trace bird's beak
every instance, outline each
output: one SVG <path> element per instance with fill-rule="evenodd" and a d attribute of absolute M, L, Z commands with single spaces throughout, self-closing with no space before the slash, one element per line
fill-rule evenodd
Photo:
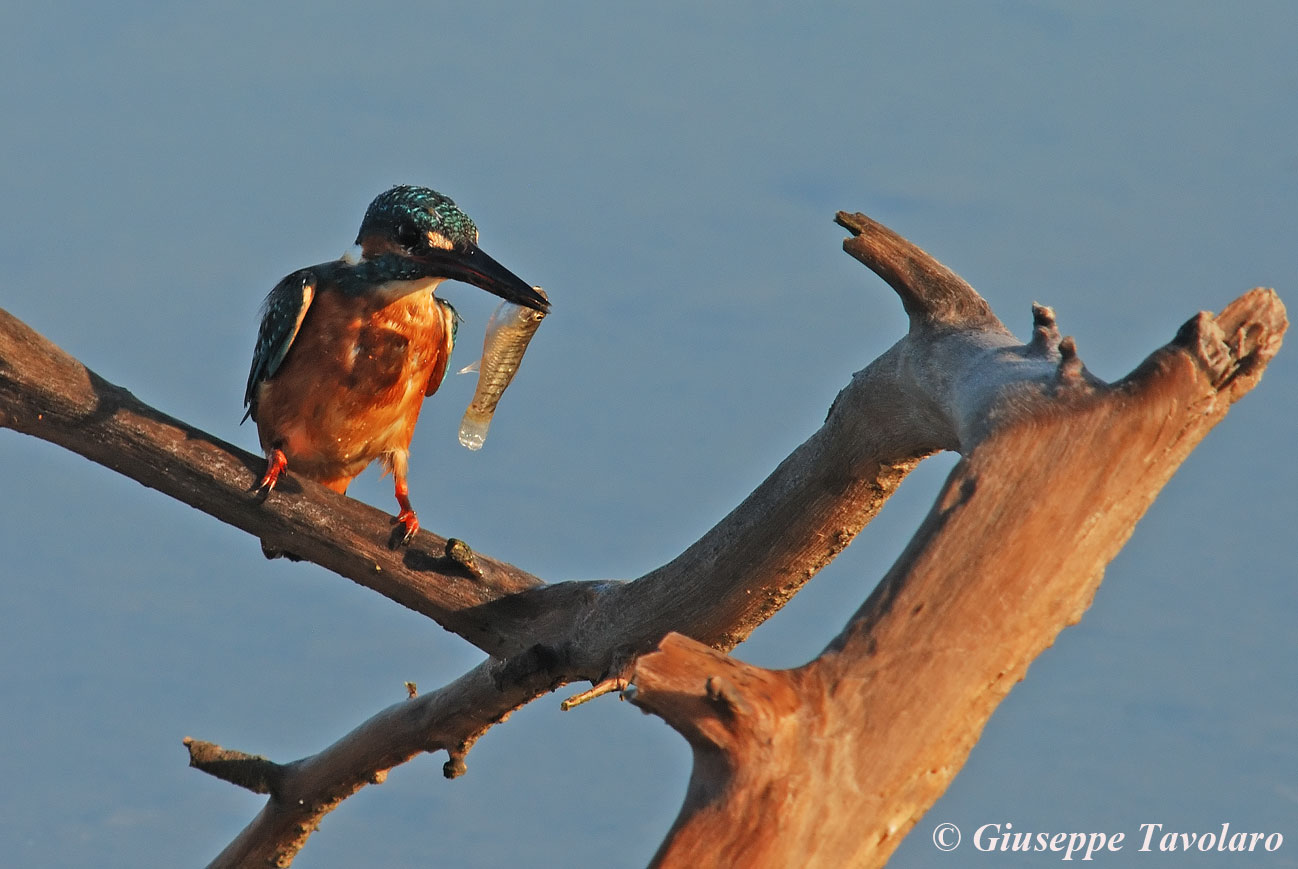
<path fill-rule="evenodd" d="M 434 247 L 419 253 L 416 258 L 427 264 L 432 272 L 438 276 L 471 284 L 485 290 L 514 304 L 534 309 L 544 313 L 549 311 L 549 301 L 525 282 L 473 244 L 466 246 L 448 250 Z"/>

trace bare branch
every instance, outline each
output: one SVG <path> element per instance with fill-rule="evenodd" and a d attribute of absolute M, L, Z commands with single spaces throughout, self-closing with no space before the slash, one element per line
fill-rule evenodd
<path fill-rule="evenodd" d="M 259 794 L 268 794 L 277 790 L 284 775 L 284 767 L 263 757 L 225 749 L 215 744 L 186 737 L 183 742 L 190 752 L 190 766 L 218 778 Z"/>
<path fill-rule="evenodd" d="M 633 582 L 544 583 L 526 572 L 424 531 L 403 553 L 385 549 L 389 516 L 306 481 L 288 477 L 264 505 L 247 494 L 260 472 L 262 460 L 149 407 L 88 369 L 0 310 L 0 424 L 57 443 L 419 611 L 496 657 L 445 688 L 391 706 L 318 755 L 281 765 L 189 740 L 200 768 L 272 793 L 265 809 L 213 865 L 241 865 L 270 858 L 287 865 L 321 817 L 349 795 L 421 751 L 448 750 L 447 775 L 462 773 L 464 755 L 477 738 L 514 708 L 562 684 L 583 679 L 599 684 L 575 700 L 624 685 L 633 661 L 674 630 L 721 651 L 733 648 L 852 540 L 920 459 L 943 448 L 960 450 L 971 468 L 1000 436 L 1044 426 L 1121 393 L 1124 384 L 1106 388 L 1085 371 L 1070 339 L 1061 339 L 1048 308 L 1035 307 L 1033 339 L 1018 344 L 972 288 L 922 250 L 862 215 L 838 215 L 855 234 L 844 247 L 896 288 L 911 318 L 910 333 L 842 389 L 820 430 L 794 451 L 748 498 L 676 559 Z M 669 674 L 658 655 L 640 661 L 637 698 L 684 723 L 693 714 L 714 720 L 695 728 L 698 746 L 706 734 L 713 765 L 752 742 L 741 734 L 764 733 L 770 718 L 757 695 L 786 696 L 822 709 L 833 684 L 810 676 L 790 694 L 744 666 L 707 651 L 696 668 L 710 675 L 676 698 L 682 709 L 672 713 L 656 680 Z M 1194 345 L 1216 389 L 1247 391 L 1276 347 L 1283 327 L 1230 309 L 1215 321 L 1203 314 L 1178 347 Z M 875 655 L 874 640 L 851 643 L 857 632 L 876 638 L 909 587 L 910 568 L 897 567 L 826 658 Z M 903 559 L 918 560 L 952 517 L 968 514 L 967 501 L 997 491 L 974 476 L 953 487 Z M 699 816 L 687 806 L 660 856 L 667 863 L 686 853 Z M 691 791 L 724 781 L 728 760 L 702 778 L 698 758 Z M 844 705 L 845 712 L 824 718 L 860 730 L 862 706 Z M 909 616 L 935 619 L 946 609 L 925 595 Z M 664 642 L 685 663 L 696 657 L 694 645 Z M 1029 496 L 990 504 L 989 522 Z M 799 714 L 791 739 L 813 732 Z M 926 795 L 902 800 L 917 813 Z M 726 736 L 717 729 L 737 726 L 741 736 Z M 860 740 L 840 740 L 846 752 Z M 688 699 L 701 690 L 701 706 Z"/>
<path fill-rule="evenodd" d="M 776 672 L 741 664 L 681 637 L 670 637 L 636 666 L 633 702 L 661 715 L 695 746 L 695 768 L 682 812 L 654 862 L 662 866 L 880 866 L 959 770 L 996 705 L 1063 628 L 1078 621 L 1098 588 L 1103 572 L 1172 473 L 1234 402 L 1256 384 L 1287 329 L 1284 307 L 1270 290 L 1251 290 L 1216 317 L 1200 313 L 1130 376 L 1109 387 L 1084 379 L 1071 341 L 1063 340 L 1055 379 L 1011 396 L 1011 412 L 990 414 L 999 422 L 953 471 L 938 501 L 910 545 L 841 635 L 815 660 L 795 670 Z"/>
<path fill-rule="evenodd" d="M 569 697 L 560 704 L 560 708 L 564 711 L 568 711 L 578 706 L 604 695 L 625 690 L 629 683 L 625 676 L 621 675 L 607 678 L 597 683 L 590 689 Z"/>
<path fill-rule="evenodd" d="M 450 756 L 442 771 L 450 779 L 465 773 L 464 757 L 474 742 L 488 729 L 518 707 L 556 688 L 553 674 L 543 668 L 514 665 L 490 659 L 439 690 L 401 701 L 383 710 L 316 755 L 287 764 L 272 766 L 277 770 L 266 806 L 241 834 L 213 861 L 209 867 L 288 866 L 327 813 L 365 785 L 383 782 L 389 770 L 423 752 L 446 750 Z M 220 777 L 229 778 L 205 765 L 199 767 Z M 211 745 L 185 740 L 193 754 L 196 745 Z"/>
<path fill-rule="evenodd" d="M 394 554 L 375 542 L 386 538 L 387 515 L 308 482 L 292 479 L 261 506 L 246 493 L 261 471 L 261 459 L 144 405 L 126 391 L 103 380 L 11 316 L 0 312 L 0 423 L 66 447 L 375 590 L 422 613 L 504 659 L 497 676 L 500 684 L 525 684 L 537 672 L 548 687 L 580 679 L 617 678 L 637 653 L 652 648 L 669 630 L 678 630 L 727 648 L 740 641 L 840 551 L 883 504 L 908 470 L 937 444 L 915 447 L 909 419 L 881 413 L 863 423 L 832 411 L 825 425 L 723 522 L 677 560 L 634 583 L 542 583 L 524 572 L 478 554 L 476 563 L 484 578 L 466 576 L 465 557 L 437 555 L 449 542 L 422 532 L 408 553 Z M 299 840 L 301 825 L 272 810 L 275 799 L 233 849 L 288 847 Z M 858 379 L 843 394 L 884 410 L 902 400 L 885 375 Z M 322 794 L 307 802 L 326 811 L 377 775 L 380 767 L 360 765 L 342 793 Z M 397 753 L 404 758 L 429 749 L 427 741 L 408 734 Z M 475 700 L 502 715 L 514 706 L 508 696 Z"/>
<path fill-rule="evenodd" d="M 863 263 L 887 282 L 898 294 L 911 321 L 911 329 L 946 327 L 970 329 L 996 329 L 1006 331 L 984 299 L 965 281 L 916 245 L 863 214 L 839 212 L 834 220 L 854 234 L 843 243 L 844 250 Z"/>
<path fill-rule="evenodd" d="M 389 537 L 391 516 L 299 477 L 289 476 L 266 503 L 259 503 L 248 493 L 263 469 L 264 460 L 153 408 L 124 389 L 106 381 L 8 313 L 0 309 L 0 425 L 56 443 L 288 551 L 327 568 L 439 622 L 490 653 L 505 655 L 521 651 L 475 611 L 500 597 L 544 585 L 539 579 L 513 566 L 478 555 L 479 575 L 471 575 L 459 560 L 445 555 L 448 541 L 433 534 L 420 534 L 409 549 L 394 552 L 382 545 Z"/>

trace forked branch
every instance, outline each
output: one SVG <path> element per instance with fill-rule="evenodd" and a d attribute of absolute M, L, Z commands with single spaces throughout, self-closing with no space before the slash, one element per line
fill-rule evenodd
<path fill-rule="evenodd" d="M 695 768 L 681 813 L 654 861 L 657 866 L 880 866 L 958 772 L 998 703 L 1063 628 L 1078 621 L 1094 596 L 1107 566 L 1173 472 L 1236 400 L 1255 386 L 1287 327 L 1284 309 L 1272 291 L 1254 289 L 1216 316 L 1198 314 L 1130 376 L 1109 387 L 1084 377 L 1070 341 L 1063 341 L 1055 378 L 1012 393 L 1009 409 L 993 405 L 983 439 L 971 444 L 915 538 L 851 622 L 818 658 L 794 670 L 772 671 L 739 663 L 683 637 L 668 636 L 657 651 L 639 660 L 633 679 L 632 701 L 662 716 L 694 746 Z"/>
<path fill-rule="evenodd" d="M 448 687 L 391 706 L 316 756 L 283 765 L 188 740 L 196 766 L 270 795 L 266 808 L 212 865 L 289 864 L 321 817 L 349 795 L 421 751 L 448 750 L 447 775 L 463 771 L 463 755 L 479 736 L 513 709 L 568 681 L 623 684 L 637 656 L 663 645 L 636 666 L 636 700 L 670 719 L 696 745 L 696 766 L 685 808 L 658 857 L 663 864 L 796 865 L 882 859 L 954 774 L 995 703 L 1045 642 L 1085 608 L 1102 569 L 1172 470 L 1231 402 L 1255 383 L 1285 329 L 1283 307 L 1268 291 L 1253 291 L 1216 320 L 1204 314 L 1128 380 L 1108 388 L 1089 375 L 1047 308 L 1036 307 L 1031 342 L 1016 341 L 971 287 L 923 251 L 862 214 L 837 216 L 854 234 L 844 247 L 896 288 L 911 319 L 910 332 L 841 390 L 823 425 L 735 509 L 676 559 L 632 582 L 545 584 L 526 572 L 479 554 L 473 567 L 454 543 L 422 531 L 408 552 L 387 550 L 387 515 L 290 476 L 265 505 L 248 497 L 262 460 L 141 403 L 0 310 L 0 424 L 67 447 L 421 612 L 495 656 Z M 719 655 L 743 640 L 849 543 L 920 460 L 945 448 L 967 456 L 917 538 L 842 636 L 816 662 L 789 673 L 768 674 Z M 856 773 L 874 796 L 850 807 L 854 836 L 812 836 L 804 823 Z M 1001 602 L 1033 601 L 1042 623 L 986 618 L 986 594 Z M 782 809 L 779 842 L 752 826 L 780 793 L 796 797 L 796 818 Z M 916 715 L 937 705 L 916 686 L 949 693 L 950 718 Z M 998 654 L 965 655 L 969 642 Z M 1083 452 L 1075 428 L 1093 441 Z"/>

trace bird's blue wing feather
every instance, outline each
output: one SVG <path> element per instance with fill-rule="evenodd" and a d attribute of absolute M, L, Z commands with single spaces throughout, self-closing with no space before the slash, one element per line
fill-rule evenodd
<path fill-rule="evenodd" d="M 461 318 L 450 302 L 436 297 L 434 302 L 439 306 L 443 319 L 443 343 L 442 352 L 438 356 L 439 361 L 432 367 L 425 391 L 425 396 L 432 396 L 438 389 L 443 381 L 448 369 L 450 359 Z"/>
<path fill-rule="evenodd" d="M 244 402 L 247 409 L 244 420 L 255 414 L 256 394 L 258 384 L 273 377 L 288 352 L 314 297 L 317 279 L 313 269 L 303 269 L 284 278 L 268 295 L 263 305 L 261 322 L 246 389 Z"/>

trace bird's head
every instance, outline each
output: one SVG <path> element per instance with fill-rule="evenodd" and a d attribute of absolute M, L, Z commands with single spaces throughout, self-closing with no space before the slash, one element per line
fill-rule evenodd
<path fill-rule="evenodd" d="M 477 245 L 478 233 L 476 225 L 449 197 L 427 188 L 401 185 L 380 194 L 367 208 L 356 242 L 366 260 L 385 255 L 395 255 L 416 264 L 426 276 L 463 281 L 492 293 L 512 303 L 548 312 L 549 302 L 534 289 L 481 250 Z"/>

